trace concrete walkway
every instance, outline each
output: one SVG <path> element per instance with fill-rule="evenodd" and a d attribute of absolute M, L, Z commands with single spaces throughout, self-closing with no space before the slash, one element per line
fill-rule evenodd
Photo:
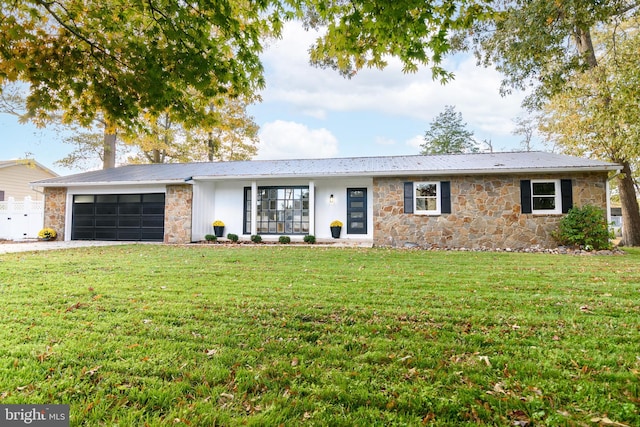
<path fill-rule="evenodd" d="M 140 242 L 107 241 L 81 241 L 77 240 L 75 241 L 10 241 L 0 243 L 0 254 L 22 252 L 38 251 L 49 250 L 66 249 L 86 247 L 109 246 L 138 243 Z"/>

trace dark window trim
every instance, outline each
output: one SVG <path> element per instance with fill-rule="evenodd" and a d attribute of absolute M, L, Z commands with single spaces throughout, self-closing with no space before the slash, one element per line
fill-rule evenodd
<path fill-rule="evenodd" d="M 573 183 L 571 179 L 560 179 L 560 187 L 561 213 L 567 213 L 573 206 Z M 533 214 L 532 202 L 531 180 L 520 180 L 521 198 L 521 212 L 525 214 Z M 558 178 L 550 178 L 549 182 L 553 181 L 557 182 Z"/>
<path fill-rule="evenodd" d="M 250 217 L 253 204 L 249 205 L 252 207 L 248 208 L 248 202 L 252 202 L 251 195 L 252 197 L 251 191 L 252 187 L 244 187 L 243 208 L 243 235 L 247 235 L 251 234 L 251 222 L 250 224 L 251 219 Z"/>
<path fill-rule="evenodd" d="M 432 181 L 438 183 L 440 194 L 440 210 L 439 214 L 434 214 L 435 216 L 445 214 L 451 214 L 452 210 L 450 190 L 451 190 L 451 181 Z M 408 181 L 404 183 L 404 213 L 410 214 L 414 213 L 414 181 Z M 422 180 L 417 182 L 423 182 Z"/>

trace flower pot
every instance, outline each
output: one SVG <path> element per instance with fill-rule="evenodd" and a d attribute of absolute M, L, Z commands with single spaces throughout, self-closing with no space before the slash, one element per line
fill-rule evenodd
<path fill-rule="evenodd" d="M 332 226 L 331 228 L 330 226 L 331 232 L 331 234 L 333 238 L 339 238 L 341 233 L 341 228 L 343 227 L 336 226 Z"/>
<path fill-rule="evenodd" d="M 224 231 L 224 226 L 214 226 L 214 233 L 217 238 L 223 237 Z"/>

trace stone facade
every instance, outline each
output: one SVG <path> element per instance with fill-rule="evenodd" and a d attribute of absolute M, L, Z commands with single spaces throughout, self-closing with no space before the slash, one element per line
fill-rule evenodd
<path fill-rule="evenodd" d="M 191 243 L 193 187 L 190 185 L 169 185 L 166 187 L 165 206 L 165 215 L 164 222 L 165 226 L 164 243 Z"/>
<path fill-rule="evenodd" d="M 44 190 L 44 228 L 51 228 L 56 231 L 58 240 L 64 240 L 65 236 L 65 228 L 66 200 L 67 192 L 66 188 L 52 188 L 45 187 Z"/>
<path fill-rule="evenodd" d="M 606 210 L 607 194 L 606 187 L 607 173 L 592 173 L 568 174 L 561 176 L 539 175 L 516 176 L 504 175 L 480 175 L 429 177 L 412 177 L 374 178 L 373 193 L 374 244 L 378 246 L 402 246 L 413 244 L 423 247 L 445 248 L 496 249 L 521 249 L 534 247 L 549 248 L 558 246 L 551 236 L 563 215 L 538 215 L 521 213 L 520 179 L 572 179 L 573 206 L 594 205 Z M 404 183 L 408 181 L 450 181 L 452 213 L 430 216 L 404 213 Z"/>

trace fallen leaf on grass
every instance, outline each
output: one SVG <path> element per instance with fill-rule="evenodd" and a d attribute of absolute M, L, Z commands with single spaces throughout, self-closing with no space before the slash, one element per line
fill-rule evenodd
<path fill-rule="evenodd" d="M 220 403 L 225 403 L 233 400 L 235 396 L 233 394 L 229 393 L 221 393 L 220 396 L 220 400 L 219 398 Z"/>
<path fill-rule="evenodd" d="M 206 355 L 209 357 L 211 357 L 217 354 L 218 352 L 218 350 L 216 349 L 207 349 L 206 351 Z"/>
<path fill-rule="evenodd" d="M 492 366 L 489 360 L 488 356 L 479 356 L 479 360 L 485 362 L 485 364 L 489 367 L 491 367 Z"/>
<path fill-rule="evenodd" d="M 617 422 L 611 420 L 607 417 L 595 417 L 591 419 L 591 422 L 596 423 L 602 426 L 624 427 L 629 427 L 629 425 Z"/>
<path fill-rule="evenodd" d="M 93 376 L 101 367 L 102 366 L 97 366 L 93 368 L 88 370 L 84 366 L 82 370 L 82 375 L 84 375 Z"/>
<path fill-rule="evenodd" d="M 291 362 L 291 366 L 294 367 L 298 366 L 299 364 L 299 359 L 296 357 L 294 357 Z"/>
<path fill-rule="evenodd" d="M 520 427 L 527 427 L 529 426 L 531 422 L 528 416 L 524 411 L 520 410 L 517 410 L 510 412 L 509 415 L 513 420 L 512 425 Z"/>
<path fill-rule="evenodd" d="M 77 303 L 71 306 L 66 309 L 66 312 L 70 312 L 80 308 L 85 304 L 80 303 L 82 302 L 77 302 Z"/>

